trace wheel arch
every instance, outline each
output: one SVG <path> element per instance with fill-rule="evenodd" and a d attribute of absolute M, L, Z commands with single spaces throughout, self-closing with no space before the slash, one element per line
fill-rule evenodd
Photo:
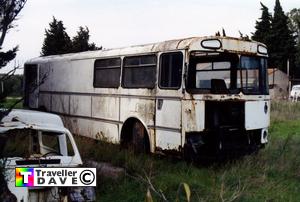
<path fill-rule="evenodd" d="M 128 117 L 124 122 L 121 128 L 120 135 L 120 144 L 123 145 L 129 141 L 130 141 L 132 137 L 131 138 L 132 133 L 131 135 L 133 124 L 136 122 L 140 122 L 142 125 L 145 131 L 147 139 L 148 139 L 148 146 L 151 152 L 152 140 L 151 142 L 150 132 L 147 126 L 143 120 L 136 116 L 130 116 L 132 117 Z"/>

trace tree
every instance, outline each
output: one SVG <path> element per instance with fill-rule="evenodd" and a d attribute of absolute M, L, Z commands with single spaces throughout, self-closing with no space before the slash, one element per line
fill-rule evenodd
<path fill-rule="evenodd" d="M 13 24 L 17 19 L 17 17 L 25 5 L 27 0 L 0 0 L 0 69 L 5 66 L 16 57 L 16 53 L 18 49 L 18 45 L 10 50 L 6 51 L 2 51 L 2 47 L 6 36 L 10 29 L 14 28 L 17 25 Z M 5 180 L 5 176 L 3 173 L 3 161 L 1 161 L 0 166 L 0 199 L 4 201 L 16 201 L 16 197 L 12 194 L 10 192 L 8 188 L 7 184 Z M 15 68 L 0 78 L 0 83 L 4 82 L 10 78 L 17 68 L 16 66 Z M 2 109 L 0 112 L 0 122 L 6 114 Z M 0 142 L 0 154 L 0 158 L 3 157 L 2 153 L 1 148 L 3 148 L 3 142 Z M 0 101 L 5 99 L 6 94 L 0 93 Z"/>
<path fill-rule="evenodd" d="M 289 22 L 289 27 L 290 29 L 293 33 L 296 38 L 296 42 L 300 42 L 300 9 L 297 9 L 296 8 L 292 9 L 288 14 Z"/>
<path fill-rule="evenodd" d="M 259 18 L 259 21 L 256 21 L 255 29 L 256 29 L 252 37 L 252 39 L 263 43 L 269 46 L 270 40 L 271 22 L 272 17 L 271 16 L 268 9 L 264 4 L 260 3 L 261 4 L 261 8 L 262 14 L 261 18 Z"/>
<path fill-rule="evenodd" d="M 0 69 L 5 66 L 16 57 L 16 54 L 18 50 L 18 46 L 16 46 L 7 51 L 3 51 L 2 47 L 5 40 L 7 34 L 10 30 L 16 26 L 14 23 L 17 19 L 17 17 L 25 5 L 27 0 L 0 0 Z M 0 79 L 0 83 L 2 83 L 10 79 L 13 74 L 18 67 L 19 66 L 15 66 L 12 70 L 5 75 L 2 75 Z M 7 93 L 1 92 L 0 95 L 0 101 L 4 100 L 7 95 Z"/>
<path fill-rule="evenodd" d="M 21 97 L 23 93 L 22 90 L 22 86 L 23 76 L 21 75 L 13 75 L 8 79 L 7 79 L 1 84 L 2 86 L 0 86 L 0 93 L 3 90 L 4 90 L 4 93 L 11 95 L 9 96 Z M 0 74 L 0 78 L 2 78 L 3 75 Z M 4 88 L 2 90 L 1 88 L 3 87 Z"/>
<path fill-rule="evenodd" d="M 300 66 L 300 9 L 295 9 L 297 8 L 293 9 L 288 13 L 289 21 L 289 26 L 292 31 L 294 36 L 295 36 L 296 42 L 296 48 L 295 63 L 297 72 L 297 76 L 300 77 L 300 72 L 299 74 Z"/>
<path fill-rule="evenodd" d="M 26 3 L 27 0 L 0 0 L 0 68 L 4 67 L 5 66 L 16 57 L 16 53 L 18 49 L 18 46 L 15 47 L 5 52 L 2 51 L 2 47 L 6 36 L 9 30 L 15 27 L 13 23 L 17 18 L 18 15 L 23 8 Z"/>
<path fill-rule="evenodd" d="M 58 21 L 55 17 L 53 17 L 53 21 L 49 24 L 50 28 L 45 30 L 45 37 L 43 45 L 41 54 L 44 56 L 51 55 L 69 53 L 71 49 L 72 45 L 70 38 L 65 30 L 65 28 L 62 21 Z"/>
<path fill-rule="evenodd" d="M 80 26 L 76 36 L 72 38 L 72 52 L 79 52 L 91 50 L 101 50 L 102 48 L 103 47 L 98 48 L 95 43 L 89 43 L 89 37 L 90 39 L 89 31 L 88 27 L 83 28 L 85 27 Z"/>
<path fill-rule="evenodd" d="M 290 64 L 291 74 L 295 74 L 294 67 L 295 42 L 295 41 L 292 33 L 288 26 L 288 18 L 284 13 L 279 0 L 276 0 L 274 10 L 274 15 L 271 21 L 271 31 L 270 36 L 269 53 L 270 59 L 269 57 L 269 62 L 270 66 L 279 68 L 281 70 L 285 72 L 287 72 L 287 61 L 289 60 Z"/>
<path fill-rule="evenodd" d="M 45 37 L 42 49 L 41 55 L 43 56 L 61 54 L 76 52 L 86 51 L 91 50 L 97 50 L 102 49 L 102 47 L 98 48 L 95 44 L 96 43 L 89 43 L 89 37 L 90 39 L 89 31 L 88 27 L 83 28 L 85 27 L 80 26 L 76 36 L 71 40 L 67 33 L 62 21 L 58 21 L 55 17 L 53 17 L 53 21 L 49 24 L 50 28 L 47 30 L 45 30 Z"/>

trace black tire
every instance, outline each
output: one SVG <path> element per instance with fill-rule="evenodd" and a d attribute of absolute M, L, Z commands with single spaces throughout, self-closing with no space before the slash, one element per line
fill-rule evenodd
<path fill-rule="evenodd" d="M 183 150 L 183 156 L 184 160 L 188 163 L 192 163 L 197 161 L 197 156 L 193 150 L 190 144 L 185 144 Z"/>
<path fill-rule="evenodd" d="M 131 143 L 133 151 L 137 153 L 149 153 L 150 150 L 149 145 L 149 141 L 147 135 L 147 133 L 142 123 L 138 121 L 137 121 L 133 123 L 132 132 L 132 139 Z"/>

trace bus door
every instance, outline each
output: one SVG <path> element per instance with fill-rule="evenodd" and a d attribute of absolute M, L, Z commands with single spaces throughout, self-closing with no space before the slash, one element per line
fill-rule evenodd
<path fill-rule="evenodd" d="M 39 82 L 39 72 L 38 65 L 25 65 L 24 72 L 24 95 L 25 97 L 24 102 L 24 106 L 28 107 L 29 108 L 38 108 L 38 104 L 39 88 L 38 84 Z"/>
<path fill-rule="evenodd" d="M 182 109 L 181 102 L 182 92 L 181 87 L 183 60 L 183 56 L 182 52 L 173 52 L 171 53 L 164 53 L 160 55 L 160 63 L 158 85 L 159 87 L 156 100 L 156 116 L 155 120 L 156 124 L 156 146 L 165 150 L 178 150 L 182 146 L 181 127 L 181 113 Z"/>

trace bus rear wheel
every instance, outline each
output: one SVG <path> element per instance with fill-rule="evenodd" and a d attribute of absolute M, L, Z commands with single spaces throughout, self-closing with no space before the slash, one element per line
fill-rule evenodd
<path fill-rule="evenodd" d="M 124 125 L 122 130 L 121 139 L 121 147 L 134 151 L 136 153 L 150 153 L 150 145 L 149 140 L 146 129 L 145 128 L 143 124 L 139 121 L 135 119 L 129 119 Z"/>
<path fill-rule="evenodd" d="M 134 152 L 141 153 L 149 153 L 149 143 L 147 135 L 147 132 L 141 122 L 136 122 L 133 124 L 132 133 L 132 145 Z"/>

